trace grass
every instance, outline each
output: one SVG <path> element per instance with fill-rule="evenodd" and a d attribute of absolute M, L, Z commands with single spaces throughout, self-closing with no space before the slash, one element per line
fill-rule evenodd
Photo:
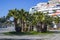
<path fill-rule="evenodd" d="M 29 32 L 7 32 L 3 34 L 8 35 L 43 35 L 52 34 L 54 32 L 49 32 L 49 31 L 45 33 L 44 33 L 33 31 Z"/>

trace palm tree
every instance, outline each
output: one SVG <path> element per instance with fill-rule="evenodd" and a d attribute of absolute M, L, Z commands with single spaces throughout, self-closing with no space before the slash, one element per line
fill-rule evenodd
<path fill-rule="evenodd" d="M 18 30 L 18 26 L 17 21 L 19 17 L 18 15 L 20 14 L 17 12 L 17 9 L 12 9 L 14 10 L 9 10 L 9 12 L 6 18 L 9 19 L 12 17 L 14 18 L 15 29 L 17 33 L 18 32 L 20 31 L 20 29 Z"/>
<path fill-rule="evenodd" d="M 28 16 L 29 26 L 29 30 L 32 31 L 33 31 L 34 26 L 36 26 L 36 22 L 35 18 L 33 14 L 29 14 Z"/>
<path fill-rule="evenodd" d="M 40 32 L 38 31 L 42 32 L 46 32 L 47 30 L 47 25 L 51 24 L 49 23 L 52 22 L 52 18 L 51 17 L 47 15 L 47 13 L 44 14 L 43 12 L 37 12 L 33 14 L 35 18 L 35 21 L 37 25 L 37 31 Z"/>
<path fill-rule="evenodd" d="M 57 16 L 53 18 L 53 22 L 54 20 L 56 24 L 58 24 L 60 20 L 60 17 Z"/>
<path fill-rule="evenodd" d="M 25 26 L 27 20 L 28 22 L 28 18 L 29 12 L 28 12 L 23 9 L 19 10 L 15 9 L 13 10 L 9 10 L 9 12 L 7 16 L 7 20 L 8 19 L 12 17 L 14 18 L 15 28 L 17 32 L 19 27 L 21 27 L 19 28 L 23 30 L 21 30 L 23 33 L 24 29 Z"/>
<path fill-rule="evenodd" d="M 33 23 L 37 25 L 37 30 L 38 32 L 41 31 L 42 27 L 42 23 L 44 19 L 43 13 L 39 12 L 37 12 L 33 14 L 34 18 L 36 19 L 32 21 L 34 22 Z"/>
<path fill-rule="evenodd" d="M 55 21 L 56 28 L 57 26 L 57 25 L 60 21 L 60 17 L 58 16 L 54 17 L 53 18 L 54 23 Z"/>
<path fill-rule="evenodd" d="M 23 9 L 19 10 L 18 9 L 19 16 L 18 14 L 19 18 L 18 16 L 20 25 L 22 28 L 22 32 L 24 32 L 24 27 L 26 27 L 25 23 L 26 25 L 26 23 L 29 12 L 28 12 Z"/>

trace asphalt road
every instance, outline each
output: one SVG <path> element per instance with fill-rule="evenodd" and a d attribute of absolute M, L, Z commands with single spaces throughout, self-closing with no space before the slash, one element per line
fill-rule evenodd
<path fill-rule="evenodd" d="M 60 40 L 60 30 L 48 30 L 54 32 L 53 34 L 41 35 L 22 35 L 24 36 L 18 35 L 6 35 L 1 33 L 12 31 L 16 31 L 14 29 L 14 27 L 9 27 L 4 29 L 2 29 L 4 28 L 0 29 L 0 40 L 3 40 L 1 39 L 6 40 L 18 40 L 16 39 L 21 40 Z"/>
<path fill-rule="evenodd" d="M 25 39 L 36 40 L 36 39 L 43 40 L 60 40 L 60 34 L 51 34 L 53 35 L 50 34 L 48 35 L 26 35 L 22 36 L 12 35 L 8 36 L 10 35 L 0 35 L 0 39 L 17 39 L 15 40 L 19 39 L 23 39 L 27 40 Z"/>

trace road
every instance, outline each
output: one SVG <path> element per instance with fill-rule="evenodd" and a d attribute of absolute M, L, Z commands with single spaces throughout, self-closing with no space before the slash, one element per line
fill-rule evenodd
<path fill-rule="evenodd" d="M 29 40 L 27 39 L 36 40 L 36 39 L 43 40 L 60 40 L 60 30 L 49 30 L 55 33 L 51 34 L 43 35 L 26 35 L 20 36 L 22 35 L 18 36 L 20 35 L 6 35 L 1 33 L 12 31 L 15 31 L 14 28 L 6 28 L 8 29 L 3 29 L 1 30 L 0 28 L 0 39 L 10 39 L 8 40 L 13 39 L 11 40 L 15 39 L 15 40 L 19 39 L 23 40 L 21 39 Z"/>
<path fill-rule="evenodd" d="M 38 39 L 43 40 L 60 40 L 60 34 L 55 34 L 51 35 L 52 34 L 48 35 L 24 35 L 24 36 L 12 35 L 8 36 L 10 35 L 0 35 L 0 39 L 29 39 L 34 40 Z"/>

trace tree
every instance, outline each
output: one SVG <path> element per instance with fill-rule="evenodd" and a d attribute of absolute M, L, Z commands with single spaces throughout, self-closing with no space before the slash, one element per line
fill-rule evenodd
<path fill-rule="evenodd" d="M 23 9 L 19 10 L 18 9 L 19 16 L 18 14 L 19 18 L 18 16 L 20 25 L 22 28 L 22 32 L 24 32 L 26 25 L 27 19 L 29 12 L 28 12 Z"/>
<path fill-rule="evenodd" d="M 23 33 L 25 26 L 25 25 L 28 20 L 29 16 L 28 17 L 29 13 L 30 12 L 28 12 L 23 9 L 19 10 L 15 9 L 11 10 L 9 10 L 9 12 L 7 16 L 7 20 L 8 19 L 12 17 L 14 18 L 15 28 L 17 32 L 19 27 L 20 27 L 20 28 Z"/>
<path fill-rule="evenodd" d="M 33 14 L 35 18 L 35 22 L 37 25 L 37 31 L 40 32 L 38 31 L 43 32 L 47 32 L 47 25 L 49 25 L 52 21 L 52 17 L 48 16 L 48 13 L 38 12 L 37 12 Z"/>
<path fill-rule="evenodd" d="M 6 27 L 7 25 L 6 24 L 7 20 L 6 22 L 6 17 L 4 16 L 0 18 L 0 26 L 2 27 Z"/>
<path fill-rule="evenodd" d="M 19 30 L 19 27 L 17 23 L 18 18 L 19 16 L 18 17 L 19 13 L 18 14 L 17 9 L 12 9 L 14 10 L 9 10 L 9 12 L 6 18 L 9 19 L 12 17 L 14 18 L 15 29 L 17 33 L 18 32 L 22 29 L 20 28 Z"/>
<path fill-rule="evenodd" d="M 58 16 L 54 17 L 53 16 L 53 20 L 57 25 L 59 23 L 60 19 L 60 17 Z"/>
<path fill-rule="evenodd" d="M 4 16 L 0 18 L 0 23 L 2 23 L 6 22 L 6 17 Z"/>
<path fill-rule="evenodd" d="M 40 12 L 37 12 L 33 14 L 34 18 L 33 23 L 37 25 L 37 30 L 38 32 L 42 30 L 42 25 L 44 18 L 44 14 Z"/>

